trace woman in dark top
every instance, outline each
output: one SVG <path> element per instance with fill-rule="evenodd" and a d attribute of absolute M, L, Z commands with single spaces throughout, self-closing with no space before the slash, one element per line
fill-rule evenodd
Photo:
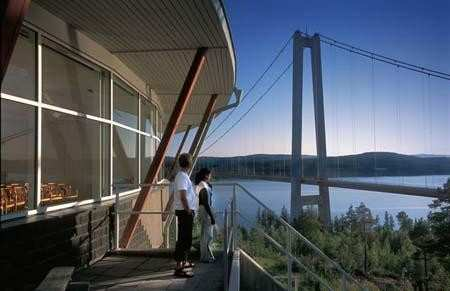
<path fill-rule="evenodd" d="M 212 187 L 209 182 L 211 177 L 211 172 L 208 168 L 203 168 L 195 175 L 195 183 L 197 186 L 197 191 L 199 199 L 199 215 L 201 226 L 201 255 L 200 260 L 203 262 L 207 262 L 212 263 L 215 259 L 212 252 L 211 247 L 211 243 L 213 239 L 213 231 L 215 223 L 215 219 L 212 210 Z"/>

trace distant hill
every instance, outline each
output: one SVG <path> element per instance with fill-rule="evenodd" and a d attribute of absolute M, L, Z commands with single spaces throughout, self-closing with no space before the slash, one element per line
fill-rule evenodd
<path fill-rule="evenodd" d="M 356 155 L 336 156 L 328 157 L 327 161 L 328 177 L 361 176 L 400 176 L 427 175 L 450 174 L 450 156 L 420 155 L 406 155 L 389 152 L 368 152 Z M 197 163 L 197 167 L 208 167 L 214 169 L 215 176 L 237 176 L 254 175 L 277 176 L 290 176 L 291 164 L 290 155 L 276 154 L 272 155 L 268 154 L 258 154 L 254 155 L 229 157 L 201 157 Z M 316 165 L 317 161 L 316 156 L 306 155 L 303 158 L 303 170 L 305 176 L 316 176 Z M 168 157 L 165 164 L 171 164 L 174 158 Z"/>

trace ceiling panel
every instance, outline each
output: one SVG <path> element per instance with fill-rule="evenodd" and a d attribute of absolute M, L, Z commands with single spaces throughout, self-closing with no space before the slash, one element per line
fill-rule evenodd
<path fill-rule="evenodd" d="M 234 53 L 226 21 L 223 16 L 223 8 L 219 0 L 195 0 L 191 1 L 179 0 L 136 0 L 132 1 L 118 0 L 57 0 L 35 0 L 34 2 L 79 30 L 114 54 L 143 80 L 156 92 L 165 111 L 165 119 L 170 114 L 198 47 L 208 47 L 207 61 L 194 91 L 194 96 L 182 121 L 183 124 L 198 124 L 211 94 L 219 94 L 218 105 L 224 105 L 228 102 L 235 80 L 235 66 Z"/>

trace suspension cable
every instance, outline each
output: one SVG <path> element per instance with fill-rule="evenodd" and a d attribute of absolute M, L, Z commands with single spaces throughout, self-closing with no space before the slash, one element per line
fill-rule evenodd
<path fill-rule="evenodd" d="M 375 91 L 375 68 L 374 59 L 372 59 L 371 66 L 371 98 L 372 120 L 372 125 L 373 143 L 374 169 L 375 177 L 375 181 L 378 182 L 378 177 L 377 152 L 377 123 L 376 112 Z"/>
<path fill-rule="evenodd" d="M 241 104 L 245 99 L 254 89 L 257 86 L 267 73 L 272 67 L 279 58 L 284 51 L 286 49 L 293 37 L 293 35 L 290 36 L 290 37 L 284 44 L 270 63 L 259 77 L 253 84 L 250 88 L 244 95 L 241 100 Z M 217 126 L 213 129 L 211 131 L 207 136 L 206 139 L 210 138 L 212 134 L 218 130 L 231 116 L 235 111 L 238 107 L 234 107 Z"/>
<path fill-rule="evenodd" d="M 334 43 L 326 41 L 327 40 L 320 40 L 323 42 L 341 49 L 357 54 L 361 56 L 381 62 L 400 67 L 404 69 L 431 76 L 442 79 L 450 81 L 450 77 L 446 77 L 447 73 L 442 73 L 442 75 L 435 74 L 430 71 L 425 71 L 420 69 L 416 69 L 412 67 L 409 67 L 393 61 L 391 61 L 384 59 L 375 56 L 375 54 L 368 54 L 344 47 Z"/>
<path fill-rule="evenodd" d="M 338 48 L 352 52 L 368 58 L 372 58 L 375 60 L 398 66 L 407 69 L 439 78 L 450 80 L 450 74 L 443 72 L 416 65 L 406 62 L 389 57 L 370 51 L 359 48 L 354 46 L 334 39 L 319 33 L 322 42 L 338 47 Z"/>
<path fill-rule="evenodd" d="M 246 115 L 252 111 L 255 107 L 271 90 L 285 74 L 286 74 L 293 64 L 293 62 L 292 61 L 272 83 L 266 90 L 263 94 L 259 96 L 246 112 L 243 113 L 226 131 L 214 141 L 205 148 L 200 154 L 204 153 L 212 147 L 224 137 L 237 125 L 243 120 Z"/>

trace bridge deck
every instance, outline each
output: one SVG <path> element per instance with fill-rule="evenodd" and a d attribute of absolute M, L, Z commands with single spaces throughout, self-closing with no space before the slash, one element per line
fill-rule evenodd
<path fill-rule="evenodd" d="M 213 264 L 207 264 L 197 263 L 194 269 L 195 277 L 190 279 L 179 278 L 173 277 L 173 271 L 176 263 L 170 258 L 131 256 L 112 255 L 104 258 L 88 268 L 79 271 L 74 274 L 73 279 L 77 281 L 88 281 L 91 285 L 91 290 L 183 290 L 187 291 L 194 290 L 223 290 L 223 264 L 220 258 Z"/>

